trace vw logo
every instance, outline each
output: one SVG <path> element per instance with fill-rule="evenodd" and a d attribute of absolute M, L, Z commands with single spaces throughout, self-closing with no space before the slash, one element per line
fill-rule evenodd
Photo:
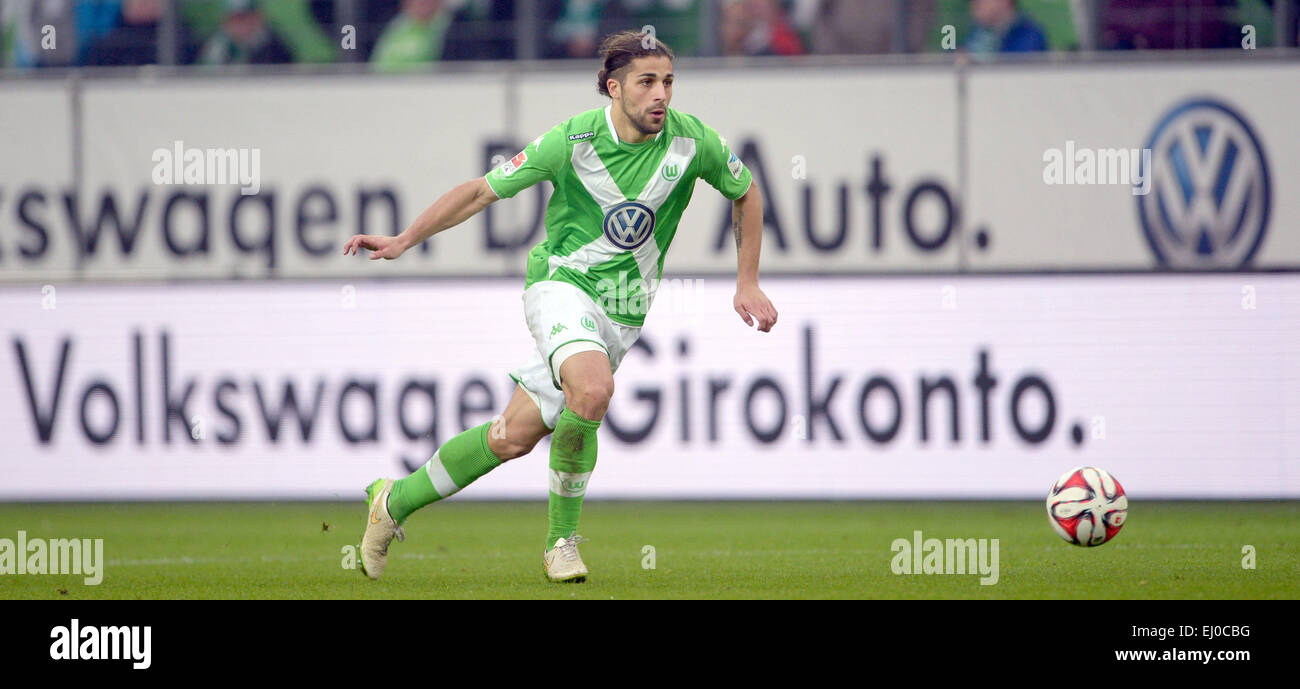
<path fill-rule="evenodd" d="M 616 206 L 607 213 L 603 222 L 603 234 L 617 247 L 626 250 L 632 250 L 639 246 L 652 236 L 655 224 L 655 213 L 648 207 L 638 202 L 626 202 Z"/>
<path fill-rule="evenodd" d="M 1264 150 L 1248 123 L 1230 107 L 1212 99 L 1198 99 L 1177 106 L 1160 120 L 1147 146 L 1151 151 L 1151 170 L 1143 170 L 1144 177 L 1150 175 L 1151 193 L 1136 197 L 1144 233 L 1160 264 L 1175 268 L 1236 268 L 1248 264 L 1260 246 L 1267 228 L 1271 202 L 1270 179 Z"/>

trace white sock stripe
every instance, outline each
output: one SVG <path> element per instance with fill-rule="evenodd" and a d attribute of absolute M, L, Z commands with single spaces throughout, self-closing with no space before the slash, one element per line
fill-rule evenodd
<path fill-rule="evenodd" d="M 578 473 L 562 472 L 550 468 L 550 491 L 562 497 L 581 497 L 585 495 L 587 484 L 592 472 Z"/>
<path fill-rule="evenodd" d="M 425 465 L 426 473 L 430 479 L 436 492 L 444 499 L 459 491 L 460 487 L 452 479 L 443 465 L 438 453 L 436 452 Z"/>

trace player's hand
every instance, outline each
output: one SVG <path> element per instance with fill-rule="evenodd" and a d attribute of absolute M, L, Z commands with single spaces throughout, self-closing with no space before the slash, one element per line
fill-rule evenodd
<path fill-rule="evenodd" d="M 392 260 L 401 256 L 406 247 L 399 237 L 376 235 L 354 235 L 345 244 L 343 251 L 344 255 L 355 255 L 359 249 L 365 249 L 371 251 L 370 260 L 385 259 Z"/>
<path fill-rule="evenodd" d="M 762 332 L 769 332 L 777 321 L 778 315 L 776 310 L 769 299 L 757 285 L 746 285 L 738 288 L 733 301 L 734 308 L 748 326 L 754 325 L 754 319 L 758 320 L 758 329 Z"/>

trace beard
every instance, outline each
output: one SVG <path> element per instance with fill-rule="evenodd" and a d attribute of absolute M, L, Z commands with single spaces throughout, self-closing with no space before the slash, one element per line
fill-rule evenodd
<path fill-rule="evenodd" d="M 629 111 L 626 106 L 623 106 L 624 113 L 630 123 L 643 135 L 656 134 L 662 131 L 666 123 L 666 119 L 667 106 L 662 106 L 665 111 L 665 115 L 662 121 L 656 124 L 652 120 L 648 110 L 654 108 L 653 106 L 639 116 Z"/>

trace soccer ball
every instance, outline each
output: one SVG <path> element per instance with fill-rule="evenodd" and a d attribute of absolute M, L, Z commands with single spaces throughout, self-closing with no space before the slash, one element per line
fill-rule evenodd
<path fill-rule="evenodd" d="M 1047 496 L 1046 505 L 1050 523 L 1057 534 L 1071 544 L 1088 547 L 1104 544 L 1118 533 L 1126 520 L 1128 501 L 1122 486 L 1106 471 L 1093 467 L 1078 467 L 1067 472 L 1058 479 Z"/>

